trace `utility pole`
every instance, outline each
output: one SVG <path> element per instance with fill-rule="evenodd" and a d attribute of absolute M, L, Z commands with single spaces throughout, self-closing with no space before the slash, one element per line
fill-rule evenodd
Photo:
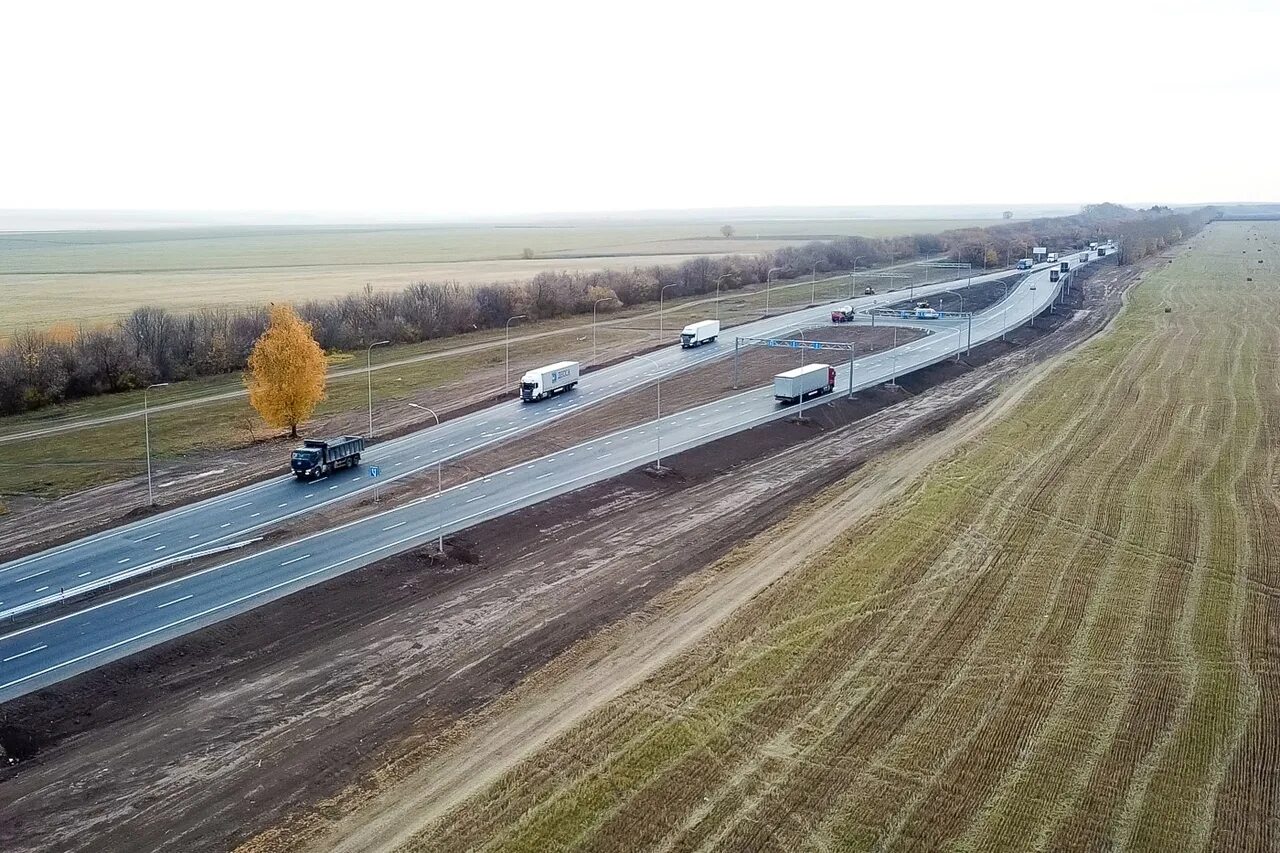
<path fill-rule="evenodd" d="M 368 405 L 368 436 L 371 441 L 374 434 L 372 402 L 371 363 L 371 352 L 373 347 L 390 344 L 389 339 L 371 343 L 367 349 L 367 371 Z"/>
<path fill-rule="evenodd" d="M 149 414 L 147 396 L 150 389 L 165 387 L 170 383 L 165 382 L 152 384 L 144 388 L 144 434 L 147 474 L 148 496 L 148 506 L 155 506 L 152 481 L 151 455 L 149 437 Z"/>
<path fill-rule="evenodd" d="M 524 319 L 528 315 L 517 315 L 507 319 L 506 323 L 505 340 L 505 382 L 504 389 L 510 385 L 509 376 L 509 335 L 511 323 L 517 320 Z"/>
<path fill-rule="evenodd" d="M 438 487 L 437 496 L 437 511 L 438 519 L 437 523 L 438 531 L 438 551 L 443 557 L 443 518 L 442 495 L 442 485 L 441 464 L 438 457 L 436 463 Z M 432 415 L 435 420 L 436 427 L 439 427 L 440 422 L 438 416 L 435 411 L 427 407 L 415 403 L 409 402 L 409 406 L 425 411 Z"/>

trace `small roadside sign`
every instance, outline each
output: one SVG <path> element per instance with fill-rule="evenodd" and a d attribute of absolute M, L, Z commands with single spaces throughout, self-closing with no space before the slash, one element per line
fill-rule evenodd
<path fill-rule="evenodd" d="M 380 468 L 377 466 L 370 466 L 368 469 L 369 476 L 372 478 L 377 478 L 380 474 Z"/>

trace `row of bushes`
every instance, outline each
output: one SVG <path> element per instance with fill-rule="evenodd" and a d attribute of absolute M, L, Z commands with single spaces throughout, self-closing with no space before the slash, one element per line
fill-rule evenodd
<path fill-rule="evenodd" d="M 1164 211 L 1133 211 L 1110 204 L 1086 208 L 1080 215 L 974 229 L 880 239 L 848 237 L 750 255 L 692 259 L 682 263 L 590 272 L 542 272 L 529 281 L 466 285 L 453 282 L 416 282 L 397 292 L 364 291 L 339 298 L 304 302 L 296 309 L 311 326 L 317 342 L 328 351 L 355 350 L 380 339 L 408 343 L 500 327 L 513 315 L 524 314 L 535 320 L 590 313 L 597 300 L 610 299 L 609 306 L 630 306 L 656 301 L 661 290 L 672 284 L 671 297 L 714 292 L 718 280 L 729 290 L 763 282 L 771 269 L 780 268 L 779 279 L 872 266 L 948 252 L 953 260 L 994 267 L 1023 256 L 1032 245 L 1075 246 L 1107 234 L 1120 239 L 1124 261 L 1197 230 L 1206 214 L 1175 214 Z M 147 305 L 112 326 L 18 332 L 0 352 L 0 414 L 14 414 L 77 398 L 138 388 L 153 382 L 174 381 L 241 370 L 267 322 L 267 308 L 210 308 L 179 314 Z"/>

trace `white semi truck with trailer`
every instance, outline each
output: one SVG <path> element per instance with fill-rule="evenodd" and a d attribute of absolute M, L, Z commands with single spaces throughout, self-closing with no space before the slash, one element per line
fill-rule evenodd
<path fill-rule="evenodd" d="M 572 361 L 562 361 L 526 372 L 521 378 L 519 387 L 522 401 L 527 402 L 542 400 L 556 393 L 572 389 L 580 379 L 580 363 Z"/>
<path fill-rule="evenodd" d="M 824 394 L 833 390 L 835 382 L 835 368 L 825 364 L 812 364 L 787 371 L 776 375 L 774 379 L 774 395 L 776 400 L 785 404 L 794 404 L 804 398 Z"/>
<path fill-rule="evenodd" d="M 720 324 L 718 320 L 706 320 L 687 325 L 681 332 L 681 348 L 690 348 L 716 341 L 720 330 Z"/>

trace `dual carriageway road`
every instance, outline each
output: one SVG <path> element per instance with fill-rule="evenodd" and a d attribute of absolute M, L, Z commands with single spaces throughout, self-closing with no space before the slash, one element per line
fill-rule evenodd
<path fill-rule="evenodd" d="M 654 459 L 660 439 L 662 454 L 679 452 L 793 413 L 795 406 L 778 406 L 769 387 L 749 390 L 577 445 L 341 525 L 154 585 L 0 636 L 0 702 L 213 623 L 436 538 L 630 470 Z M 0 612 L 20 612 L 60 600 L 58 589 L 73 590 L 157 567 L 166 562 L 241 543 L 282 520 L 367 492 L 372 481 L 360 469 L 344 469 L 321 481 L 295 482 L 291 476 L 281 477 L 115 529 L 0 566 Z M 389 480 L 404 477 L 528 431 L 642 385 L 732 354 L 734 336 L 779 337 L 827 322 L 831 304 L 747 323 L 726 331 L 718 342 L 689 351 L 673 346 L 584 375 L 576 390 L 539 404 L 506 402 L 367 449 L 363 462 L 383 468 Z M 971 318 L 962 320 L 888 321 L 929 330 L 927 337 L 853 361 L 853 389 L 864 389 L 957 355 L 961 351 L 998 337 L 1048 308 L 1059 292 L 1044 265 L 1031 272 L 1003 300 Z M 902 299 L 902 292 L 852 300 L 859 310 Z M 920 297 L 965 286 L 962 279 L 915 288 Z M 836 394 L 849 389 L 848 358 L 837 367 Z M 1005 271 L 971 279 L 976 284 L 1009 276 Z"/>

